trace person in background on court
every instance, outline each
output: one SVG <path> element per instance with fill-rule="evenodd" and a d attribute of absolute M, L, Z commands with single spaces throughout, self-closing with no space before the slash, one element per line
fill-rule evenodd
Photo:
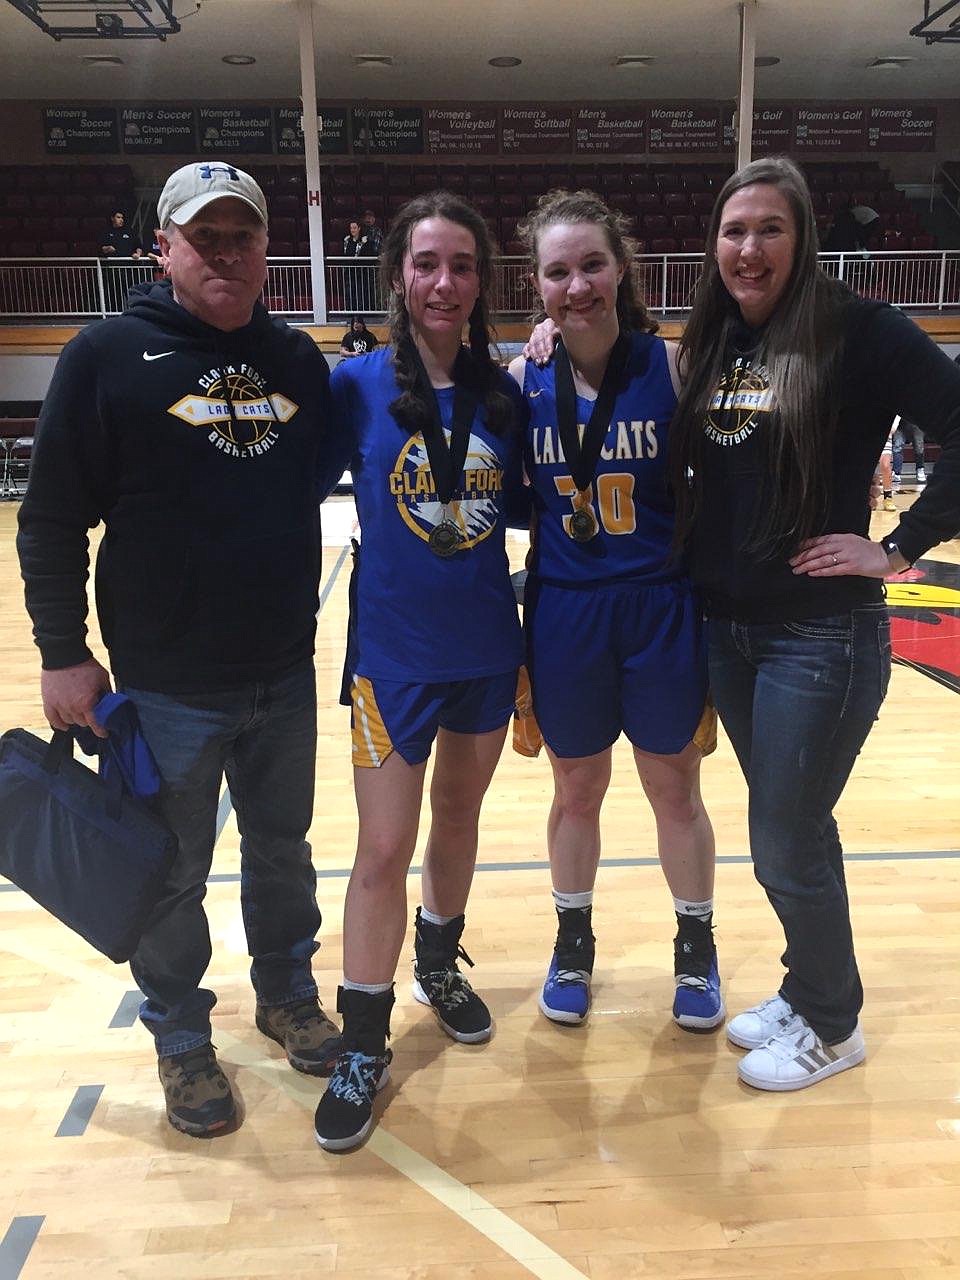
<path fill-rule="evenodd" d="M 376 349 L 378 342 L 377 338 L 366 326 L 362 316 L 353 316 L 351 322 L 350 330 L 342 338 L 339 349 L 340 356 L 347 359 L 366 354 Z"/>
<path fill-rule="evenodd" d="M 881 491 L 880 509 L 887 512 L 897 512 L 898 508 L 893 498 L 893 475 L 892 468 L 893 426 L 883 447 L 874 479 L 880 485 Z"/>
<path fill-rule="evenodd" d="M 20 514 L 18 548 L 29 610 L 42 660 L 41 690 L 45 715 L 55 730 L 83 724 L 104 737 L 93 710 L 112 680 L 87 644 L 88 529 L 106 526 L 97 561 L 97 614 L 116 686 L 132 701 L 162 776 L 159 810 L 179 841 L 179 857 L 130 965 L 142 994 L 141 1020 L 154 1037 L 169 1122 L 183 1132 L 203 1137 L 223 1129 L 235 1116 L 235 1099 L 210 1042 L 214 993 L 200 986 L 212 952 L 203 903 L 217 829 L 219 792 L 225 774 L 241 837 L 241 902 L 260 1032 L 283 1046 L 292 1067 L 314 1075 L 327 1070 L 338 1030 L 322 1012 L 310 966 L 320 922 L 307 830 L 311 822 L 315 781 L 316 691 L 312 659 L 320 561 L 316 477 L 330 412 L 327 363 L 307 336 L 268 315 L 258 300 L 266 277 L 267 209 L 263 192 L 250 176 L 228 163 L 211 161 L 184 166 L 169 177 L 159 200 L 159 242 L 170 279 L 135 290 L 128 313 L 87 327 L 64 348 L 39 420 L 29 486 Z"/>
<path fill-rule="evenodd" d="M 581 1024 L 588 1016 L 595 949 L 591 910 L 600 854 L 600 813 L 611 775 L 613 745 L 623 731 L 631 742 L 637 772 L 656 821 L 658 853 L 676 912 L 674 1019 L 688 1031 L 709 1031 L 723 1022 L 724 1008 L 712 929 L 715 850 L 713 831 L 700 795 L 701 757 L 716 746 L 716 714 L 708 702 L 705 642 L 699 604 L 681 567 L 670 561 L 673 513 L 666 472 L 667 438 L 677 392 L 676 346 L 655 336 L 656 328 L 638 295 L 630 267 L 634 251 L 619 217 L 592 192 L 555 191 L 541 198 L 537 208 L 518 229 L 530 254 L 533 286 L 561 338 L 550 364 L 542 370 L 521 356 L 510 365 L 531 413 L 524 462 L 534 493 L 533 552 L 524 596 L 524 618 L 534 714 L 545 741 L 554 776 L 554 797 L 546 830 L 559 932 L 538 1004 L 545 1017 L 559 1023 Z"/>
<path fill-rule="evenodd" d="M 960 371 L 906 314 L 889 305 L 855 296 L 818 268 L 814 211 L 803 175 L 789 159 L 770 158 L 748 164 L 729 179 L 718 196 L 707 237 L 706 263 L 680 345 L 681 394 L 672 429 L 671 472 L 677 504 L 677 548 L 685 548 L 708 615 L 710 689 L 748 784 L 750 845 L 755 871 L 784 929 L 786 971 L 777 993 L 728 1021 L 728 1039 L 749 1051 L 738 1064 L 740 1079 L 759 1090 L 786 1091 L 807 1087 L 863 1062 L 866 1050 L 859 1018 L 864 996 L 854 950 L 842 851 L 834 810 L 886 693 L 890 672 L 890 631 L 882 581 L 960 530 Z M 879 543 L 868 538 L 870 482 L 894 414 L 906 414 L 942 445 L 941 460 L 921 496 Z"/>
<path fill-rule="evenodd" d="M 384 245 L 380 271 L 390 303 L 390 343 L 364 358 L 339 364 L 332 375 L 337 441 L 322 491 L 329 491 L 346 465 L 352 474 L 362 538 L 351 586 L 351 610 L 344 693 L 352 708 L 354 784 L 359 820 L 358 845 L 343 912 L 344 977 L 337 1004 L 343 1019 L 342 1051 L 315 1116 L 316 1141 L 326 1150 L 342 1151 L 361 1143 L 372 1126 L 374 1096 L 387 1083 L 394 979 L 407 925 L 407 877 L 417 838 L 427 760 L 437 742 L 430 797 L 431 825 L 425 851 L 415 928 L 414 997 L 432 1009 L 444 1033 L 462 1043 L 481 1043 L 492 1036 L 491 1012 L 457 966 L 458 958 L 472 965 L 461 945 L 467 900 L 476 862 L 480 810 L 513 714 L 521 654 L 519 622 L 505 549 L 505 492 L 520 487 L 520 392 L 490 356 L 487 318 L 493 283 L 493 246 L 485 223 L 473 206 L 445 191 L 414 198 L 397 213 Z"/>
<path fill-rule="evenodd" d="M 908 441 L 912 444 L 914 455 L 916 487 L 922 488 L 926 483 L 927 478 L 925 469 L 924 436 L 923 431 L 914 423 L 898 415 L 894 421 L 892 435 L 892 465 L 894 489 L 899 493 L 903 487 L 902 474 L 904 447 Z"/>

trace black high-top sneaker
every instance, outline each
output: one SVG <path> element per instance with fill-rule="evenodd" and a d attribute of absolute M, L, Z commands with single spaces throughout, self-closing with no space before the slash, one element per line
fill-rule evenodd
<path fill-rule="evenodd" d="M 459 958 L 472 968 L 472 961 L 459 943 L 466 923 L 462 914 L 441 927 L 422 919 L 422 908 L 418 907 L 416 914 L 415 953 L 413 995 L 421 1003 L 432 1007 L 443 1030 L 454 1039 L 463 1043 L 477 1043 L 489 1039 L 492 1033 L 492 1020 L 488 1009 L 456 965 Z"/>
<path fill-rule="evenodd" d="M 386 1046 L 391 1011 L 394 1003 L 393 989 L 383 993 L 374 994 L 340 987 L 338 991 L 337 1007 L 343 1018 L 341 1048 L 325 1091 L 315 1111 L 315 1137 L 321 1148 L 332 1151 L 345 1151 L 361 1144 L 367 1137 L 373 1125 L 373 1109 L 377 1093 L 388 1083 L 392 1053 Z"/>

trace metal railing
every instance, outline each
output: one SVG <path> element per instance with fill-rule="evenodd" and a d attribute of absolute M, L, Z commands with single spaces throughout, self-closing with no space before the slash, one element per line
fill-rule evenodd
<path fill-rule="evenodd" d="M 938 190 L 941 197 L 956 216 L 960 217 L 960 166 L 951 165 L 948 169 L 947 165 L 935 166 L 931 191 L 930 209 L 933 210 L 935 195 Z"/>
<path fill-rule="evenodd" d="M 129 288 L 161 277 L 154 263 L 130 260 L 105 262 L 96 258 L 0 259 L 0 318 L 71 320 L 110 315 L 122 311 Z M 922 310 L 960 309 L 960 250 L 820 254 L 823 270 L 845 281 L 855 292 L 891 302 L 902 308 Z M 634 267 L 641 293 L 649 309 L 659 315 L 687 311 L 703 265 L 703 254 L 638 254 Z M 375 260 L 328 258 L 325 265 L 329 313 L 338 319 L 352 315 L 383 316 L 387 305 Z M 269 258 L 264 300 L 270 311 L 307 322 L 313 317 L 311 271 L 309 257 Z M 524 258 L 506 257 L 499 259 L 494 311 L 502 319 L 527 317 L 535 308 L 535 298 L 529 278 L 529 264 Z"/>

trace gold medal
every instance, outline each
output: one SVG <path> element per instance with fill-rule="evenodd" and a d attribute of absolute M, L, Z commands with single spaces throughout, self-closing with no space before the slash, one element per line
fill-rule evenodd
<path fill-rule="evenodd" d="M 432 528 L 428 536 L 428 545 L 431 551 L 440 558 L 449 558 L 456 554 L 464 539 L 458 524 L 450 518 L 448 506 L 444 505 L 441 510 L 441 517 L 439 523 Z"/>
<path fill-rule="evenodd" d="M 598 526 L 595 516 L 588 505 L 575 510 L 569 519 L 568 530 L 569 536 L 578 543 L 584 543 L 589 541 L 597 534 Z"/>

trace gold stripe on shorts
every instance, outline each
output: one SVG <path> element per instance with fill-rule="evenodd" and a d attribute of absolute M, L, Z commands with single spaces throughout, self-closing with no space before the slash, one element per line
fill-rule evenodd
<path fill-rule="evenodd" d="M 378 708 L 372 684 L 369 678 L 353 675 L 351 694 L 353 714 L 352 721 L 352 762 L 355 767 L 376 768 L 381 766 L 394 749 Z"/>
<path fill-rule="evenodd" d="M 513 725 L 512 745 L 514 751 L 521 755 L 532 758 L 538 755 L 543 745 L 543 738 L 533 711 L 532 692 L 528 673 L 525 666 L 520 666 L 518 676 Z"/>
<path fill-rule="evenodd" d="M 699 749 L 704 757 L 716 751 L 717 746 L 717 713 L 712 700 L 708 694 L 701 718 L 692 740 Z"/>

